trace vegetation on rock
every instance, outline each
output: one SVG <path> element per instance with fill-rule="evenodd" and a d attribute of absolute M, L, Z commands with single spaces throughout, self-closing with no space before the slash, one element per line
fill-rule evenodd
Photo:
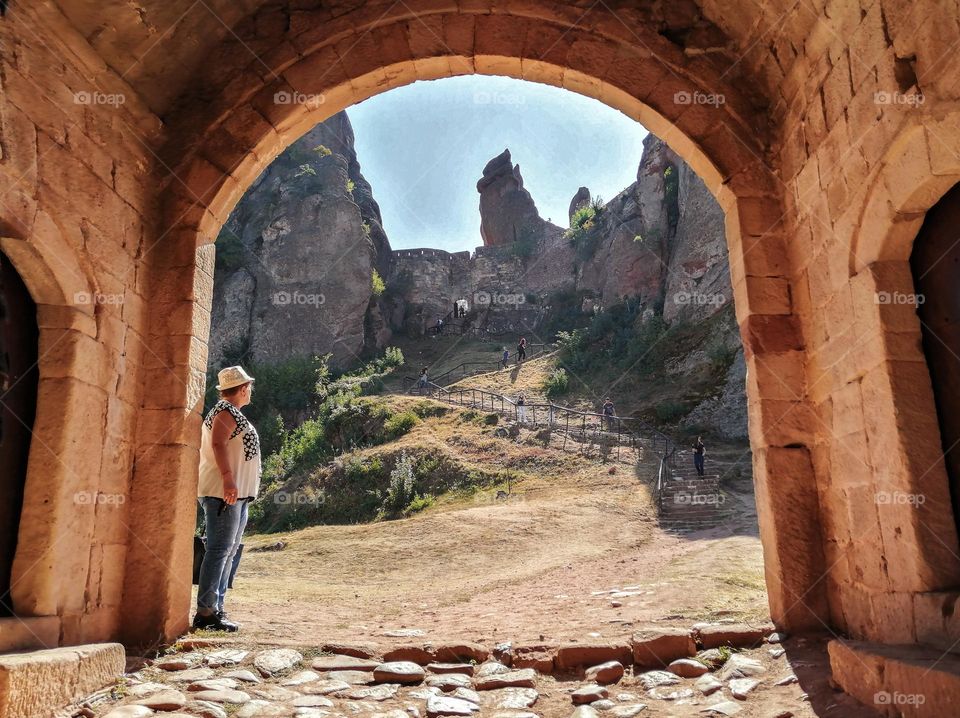
<path fill-rule="evenodd" d="M 378 271 L 374 269 L 371 276 L 372 291 L 374 296 L 378 297 L 382 296 L 386 289 L 386 285 Z"/>

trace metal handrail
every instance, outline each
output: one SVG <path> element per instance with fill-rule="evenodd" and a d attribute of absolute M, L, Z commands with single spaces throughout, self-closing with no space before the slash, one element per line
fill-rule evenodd
<path fill-rule="evenodd" d="M 495 362 L 463 362 L 450 369 L 436 377 L 431 383 L 435 383 L 443 380 L 447 378 L 452 374 L 460 369 L 461 373 L 457 380 L 490 371 L 498 371 L 504 368 L 502 359 Z M 529 361 L 545 353 L 547 344 L 543 343 L 527 345 L 542 347 L 527 356 L 525 361 Z M 408 376 L 403 377 L 404 388 L 405 392 L 419 380 L 415 377 Z M 474 372 L 468 373 L 461 371 L 469 366 L 482 366 L 483 368 Z M 513 357 L 515 354 L 508 356 Z"/>
<path fill-rule="evenodd" d="M 482 389 L 465 387 L 444 387 L 429 381 L 427 391 L 438 400 L 461 405 L 489 409 L 512 417 L 520 423 L 528 423 L 538 427 L 537 411 L 546 416 L 546 425 L 551 428 L 562 426 L 564 433 L 564 449 L 568 434 L 586 436 L 588 432 L 603 436 L 605 424 L 609 435 L 616 434 L 619 459 L 619 448 L 625 444 L 624 435 L 634 444 L 634 438 L 646 432 L 654 443 L 653 450 L 668 460 L 677 449 L 669 437 L 639 418 L 610 416 L 601 413 L 587 412 L 550 403 L 524 403 L 522 413 L 516 401 L 504 395 Z M 579 429 L 576 420 L 571 432 L 571 418 L 579 419 Z M 418 388 L 417 392 L 423 394 L 425 390 Z M 531 420 L 526 419 L 529 410 Z M 469 395 L 469 402 L 464 396 Z"/>

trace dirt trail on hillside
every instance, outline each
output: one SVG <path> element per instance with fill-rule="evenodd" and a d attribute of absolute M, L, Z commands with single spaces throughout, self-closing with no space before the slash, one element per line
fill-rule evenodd
<path fill-rule="evenodd" d="M 281 552 L 247 552 L 229 602 L 230 615 L 244 624 L 245 639 L 294 645 L 321 640 L 389 640 L 384 633 L 401 627 L 423 630 L 422 640 L 453 638 L 475 640 L 553 641 L 626 635 L 647 624 L 684 625 L 710 619 L 766 620 L 767 613 L 760 548 L 750 493 L 731 495 L 743 505 L 733 512 L 736 518 L 704 533 L 675 536 L 659 530 L 647 487 L 621 467 L 615 474 L 600 466 L 593 476 L 496 501 L 399 520 L 365 525 L 316 527 L 280 537 L 289 543 Z M 272 537 L 250 537 L 248 546 L 278 540 Z M 598 594 L 618 589 L 625 595 Z"/>

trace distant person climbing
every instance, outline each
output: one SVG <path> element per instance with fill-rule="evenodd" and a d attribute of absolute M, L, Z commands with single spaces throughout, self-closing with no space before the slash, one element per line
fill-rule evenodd
<path fill-rule="evenodd" d="M 418 387 L 421 391 L 426 388 L 428 384 L 428 380 L 427 367 L 423 367 L 420 372 L 418 380 Z"/>
<path fill-rule="evenodd" d="M 193 628 L 235 632 L 240 626 L 229 620 L 224 611 L 224 601 L 235 556 L 239 548 L 247 521 L 249 503 L 256 499 L 260 484 L 261 466 L 260 444 L 256 430 L 240 409 L 251 402 L 254 379 L 240 366 L 231 366 L 219 371 L 217 389 L 221 397 L 207 415 L 202 423 L 199 471 L 198 500 L 204 515 L 206 542 L 204 555 L 199 572 L 197 609 L 193 622 Z"/>
<path fill-rule="evenodd" d="M 607 398 L 602 406 L 602 410 L 608 430 L 612 432 L 614 430 L 616 417 L 615 408 L 613 403 L 610 398 Z"/>
<path fill-rule="evenodd" d="M 517 362 L 520 363 L 526 358 L 526 338 L 521 337 L 518 344 L 517 349 Z"/>
<path fill-rule="evenodd" d="M 522 423 L 526 423 L 526 415 L 525 396 L 522 392 L 518 395 L 517 402 L 517 412 L 518 422 Z"/>
<path fill-rule="evenodd" d="M 509 361 L 509 351 L 505 346 L 503 349 L 501 361 L 502 361 L 503 368 L 507 368 Z"/>
<path fill-rule="evenodd" d="M 701 437 L 698 436 L 693 446 L 694 455 L 693 455 L 695 467 L 699 476 L 704 476 L 704 467 L 705 445 Z"/>
<path fill-rule="evenodd" d="M 435 329 L 436 333 L 438 336 L 442 334 L 444 323 L 442 318 L 438 317 Z"/>

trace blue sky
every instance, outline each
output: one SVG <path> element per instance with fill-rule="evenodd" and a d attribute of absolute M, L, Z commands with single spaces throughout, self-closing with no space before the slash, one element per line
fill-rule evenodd
<path fill-rule="evenodd" d="M 358 160 L 380 206 L 386 231 L 393 248 L 434 247 L 450 251 L 471 250 L 482 243 L 479 231 L 479 195 L 475 188 L 486 162 L 508 147 L 542 216 L 567 227 L 567 208 L 578 187 L 585 186 L 608 201 L 635 180 L 646 131 L 639 123 L 595 100 L 554 87 L 501 77 L 465 76 L 408 85 L 374 97 L 347 110 L 355 131 Z"/>

